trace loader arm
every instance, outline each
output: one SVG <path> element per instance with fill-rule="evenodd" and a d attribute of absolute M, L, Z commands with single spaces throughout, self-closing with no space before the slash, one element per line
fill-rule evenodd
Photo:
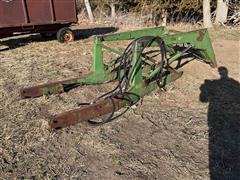
<path fill-rule="evenodd" d="M 188 32 L 169 33 L 169 31 L 163 27 L 158 28 L 152 28 L 95 37 L 95 42 L 93 48 L 93 61 L 91 73 L 85 77 L 78 78 L 50 83 L 22 89 L 20 94 L 24 98 L 30 98 L 67 92 L 74 88 L 85 85 L 96 84 L 117 81 L 117 87 L 91 102 L 88 106 L 84 106 L 64 113 L 55 115 L 49 123 L 51 128 L 56 129 L 72 125 L 81 122 L 93 123 L 99 125 L 113 120 L 115 112 L 124 107 L 129 107 L 136 103 L 146 95 L 158 88 L 162 88 L 181 77 L 183 73 L 180 69 L 172 66 L 173 63 L 188 56 L 200 59 L 212 67 L 216 67 L 217 63 L 209 36 L 208 31 L 204 29 Z M 106 42 L 108 43 L 122 41 L 130 41 L 129 45 L 122 51 L 115 47 L 104 44 Z M 115 54 L 116 58 L 110 62 L 104 60 L 103 53 L 103 49 L 111 53 Z M 92 122 L 95 118 L 110 114 L 108 118 L 102 122 Z"/>

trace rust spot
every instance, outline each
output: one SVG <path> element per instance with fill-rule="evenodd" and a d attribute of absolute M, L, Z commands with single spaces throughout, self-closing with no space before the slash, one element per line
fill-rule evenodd
<path fill-rule="evenodd" d="M 169 32 L 169 33 L 173 33 L 176 34 L 181 33 L 181 31 L 177 31 L 177 30 L 170 29 Z"/>
<path fill-rule="evenodd" d="M 44 84 L 31 87 L 21 89 L 20 92 L 21 97 L 24 98 L 34 98 L 39 97 L 44 95 L 44 90 L 49 90 L 49 95 L 54 94 L 59 94 L 64 92 L 67 91 L 64 87 L 64 84 L 69 84 L 74 83 L 80 79 L 84 78 L 90 75 L 86 73 L 82 75 L 82 78 L 76 78 L 60 81 L 53 82 Z"/>
<path fill-rule="evenodd" d="M 216 62 L 212 63 L 209 65 L 213 68 L 217 68 L 218 67 Z"/>
<path fill-rule="evenodd" d="M 199 31 L 199 35 L 197 39 L 199 41 L 203 41 L 205 34 L 203 31 Z"/>
<path fill-rule="evenodd" d="M 113 106 L 115 106 L 115 111 L 119 110 L 123 105 L 121 102 L 121 100 L 117 98 L 113 98 L 113 100 L 112 101 L 109 97 L 108 99 L 103 100 L 88 106 L 77 109 L 60 114 L 55 116 L 53 120 L 49 124 L 52 129 L 59 129 L 72 125 L 74 125 L 80 122 L 91 120 L 95 118 L 100 117 L 107 114 L 111 113 L 113 109 Z"/>
<path fill-rule="evenodd" d="M 50 93 L 52 94 L 56 94 L 65 92 L 64 91 L 63 84 L 66 83 L 67 83 L 78 80 L 78 78 L 74 78 L 76 79 L 72 79 L 64 81 L 59 81 L 51 83 L 48 83 L 32 87 L 26 88 L 20 90 L 20 94 L 22 98 L 32 98 L 39 97 L 43 95 L 43 89 L 46 88 L 50 89 L 56 87 L 57 87 L 55 92 Z"/>

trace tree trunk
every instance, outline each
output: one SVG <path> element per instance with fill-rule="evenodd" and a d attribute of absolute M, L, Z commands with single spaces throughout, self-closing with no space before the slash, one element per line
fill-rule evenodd
<path fill-rule="evenodd" d="M 112 3 L 110 4 L 111 10 L 111 16 L 114 20 L 116 16 L 116 7 L 114 3 Z"/>
<path fill-rule="evenodd" d="M 168 11 L 164 10 L 162 12 L 162 26 L 167 26 L 167 12 Z"/>
<path fill-rule="evenodd" d="M 212 27 L 211 14 L 210 4 L 210 0 L 203 0 L 203 17 L 204 27 L 207 28 Z"/>
<path fill-rule="evenodd" d="M 228 9 L 228 0 L 217 0 L 217 5 L 216 16 L 215 23 L 218 24 L 225 23 L 227 21 Z"/>
<path fill-rule="evenodd" d="M 90 0 L 84 0 L 85 6 L 87 10 L 88 15 L 91 23 L 95 22 L 94 21 L 94 18 L 91 7 L 89 1 Z"/>

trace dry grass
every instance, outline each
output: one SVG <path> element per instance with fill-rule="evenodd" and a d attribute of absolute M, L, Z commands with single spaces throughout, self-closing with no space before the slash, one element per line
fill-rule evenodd
<path fill-rule="evenodd" d="M 157 91 L 145 97 L 143 103 L 139 105 L 117 120 L 109 124 L 95 128 L 91 128 L 79 125 L 54 132 L 50 132 L 46 127 L 48 116 L 78 107 L 78 103 L 88 101 L 112 88 L 112 84 L 78 88 L 67 93 L 59 95 L 34 99 L 20 99 L 19 94 L 20 88 L 57 80 L 80 76 L 83 72 L 91 70 L 91 54 L 92 38 L 85 39 L 68 44 L 59 44 L 56 40 L 44 41 L 37 35 L 11 40 L 4 40 L 4 45 L 10 45 L 11 49 L 0 52 L 0 178 L 5 179 L 24 178 L 49 179 L 68 179 L 72 178 L 79 179 L 209 179 L 208 154 L 208 126 L 207 117 L 208 105 L 199 102 L 199 88 L 205 79 L 219 79 L 218 72 L 203 64 L 195 62 L 185 68 L 186 73 L 181 79 L 167 87 L 167 92 L 161 92 Z M 220 65 L 224 65 L 229 69 L 231 77 L 239 80 L 239 54 L 236 50 L 239 46 L 239 41 L 223 37 L 217 36 L 212 32 L 214 48 Z"/>

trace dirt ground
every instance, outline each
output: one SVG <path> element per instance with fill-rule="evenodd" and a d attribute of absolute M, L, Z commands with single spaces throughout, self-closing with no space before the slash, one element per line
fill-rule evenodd
<path fill-rule="evenodd" d="M 210 30 L 211 37 L 219 66 L 223 66 L 228 69 L 230 78 L 221 80 L 218 69 L 212 69 L 208 65 L 195 61 L 184 67 L 184 73 L 183 77 L 167 87 L 166 91 L 156 91 L 145 97 L 142 104 L 139 104 L 124 115 L 111 123 L 95 128 L 89 127 L 79 124 L 75 126 L 52 132 L 47 129 L 48 116 L 76 108 L 80 102 L 87 102 L 113 88 L 111 84 L 96 86 L 87 86 L 75 89 L 64 94 L 34 99 L 21 99 L 18 92 L 21 88 L 58 80 L 81 76 L 85 72 L 90 71 L 93 39 L 91 35 L 99 33 L 101 28 L 90 31 L 83 31 L 87 33 L 80 39 L 69 44 L 61 44 L 54 40 L 47 41 L 36 35 L 1 40 L 0 61 L 0 179 L 119 179 L 161 179 L 166 180 L 179 179 L 236 179 L 240 178 L 240 157 L 239 153 L 240 149 L 240 100 L 240 90 L 239 86 L 240 76 L 240 33 L 236 30 Z M 213 91 L 215 100 L 222 103 L 210 102 L 211 98 L 203 98 L 207 85 Z"/>

